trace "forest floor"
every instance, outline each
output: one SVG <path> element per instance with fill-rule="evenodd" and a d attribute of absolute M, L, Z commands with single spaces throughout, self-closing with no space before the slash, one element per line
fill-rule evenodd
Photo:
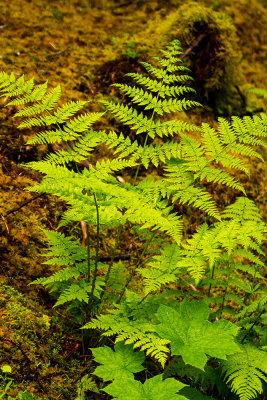
<path fill-rule="evenodd" d="M 203 109 L 181 114 L 181 119 L 199 124 L 206 121 L 215 126 L 217 117 L 242 116 L 263 111 L 267 101 L 249 93 L 251 88 L 263 88 L 266 81 L 266 37 L 267 11 L 262 2 L 254 0 L 222 1 L 203 0 L 202 2 L 173 0 L 165 1 L 51 0 L 22 0 L 10 1 L 0 0 L 0 71 L 34 77 L 37 84 L 48 80 L 50 88 L 60 83 L 62 90 L 62 101 L 73 100 L 87 100 L 86 111 L 100 111 L 99 100 L 107 98 L 116 98 L 117 93 L 110 84 L 124 82 L 124 73 L 138 71 L 140 61 L 148 60 L 171 40 L 179 38 L 186 53 L 184 61 L 191 68 L 199 101 L 204 105 Z M 33 280 L 47 273 L 47 266 L 42 265 L 43 237 L 40 226 L 55 230 L 64 206 L 54 198 L 43 196 L 25 204 L 33 195 L 23 190 L 40 179 L 39 175 L 24 168 L 18 164 L 39 159 L 47 152 L 47 147 L 43 145 L 37 148 L 24 144 L 33 134 L 31 130 L 18 131 L 17 122 L 12 117 L 15 111 L 13 107 L 5 107 L 6 98 L 1 101 L 0 166 L 0 215 L 0 364 L 11 364 L 13 381 L 9 394 L 14 397 L 20 390 L 29 390 L 46 399 L 75 399 L 77 381 L 91 368 L 81 348 L 79 331 L 75 325 L 70 329 L 70 316 L 64 312 L 52 309 L 53 301 L 43 289 L 27 285 Z M 266 167 L 262 161 L 252 161 L 250 180 L 246 187 L 248 196 L 253 199 L 264 215 L 266 204 Z M 185 234 L 195 228 L 201 216 L 197 213 L 185 217 Z M 232 201 L 231 195 L 220 186 L 214 196 L 218 204 Z M 104 118 L 98 128 L 117 128 L 116 122 Z M 102 253 L 107 254 L 114 243 L 103 240 Z M 125 231 L 119 249 L 125 253 L 128 237 Z M 98 153 L 94 161 L 105 156 L 105 149 Z M 79 227 L 74 227 L 74 234 L 78 235 Z M 132 178 L 130 174 L 123 177 L 126 181 Z M 95 393 L 93 399 L 99 399 Z"/>

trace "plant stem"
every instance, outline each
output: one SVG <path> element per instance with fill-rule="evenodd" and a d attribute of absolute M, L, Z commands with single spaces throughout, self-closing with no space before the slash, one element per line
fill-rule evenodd
<path fill-rule="evenodd" d="M 222 303 L 221 310 L 220 318 L 222 318 L 222 315 L 224 307 L 225 300 L 227 292 L 229 281 L 230 276 L 231 272 L 231 268 L 232 264 L 230 261 L 230 256 L 228 256 L 228 267 L 227 282 L 225 290 L 223 297 Z"/>
<path fill-rule="evenodd" d="M 139 172 L 141 165 L 140 163 L 137 168 L 135 176 L 133 182 L 133 186 L 135 186 L 136 180 L 139 173 Z M 147 133 L 144 144 L 144 148 L 145 147 L 148 139 L 148 133 Z M 151 118 L 151 121 L 149 129 L 150 129 L 152 121 L 153 121 L 154 112 L 154 110 Z"/>
<path fill-rule="evenodd" d="M 134 269 L 132 270 L 127 279 L 123 289 L 121 293 L 117 302 L 117 304 L 119 304 L 128 286 L 134 275 L 136 270 L 139 266 L 143 257 L 145 254 L 150 242 L 152 241 L 156 233 L 155 230 L 151 236 L 150 240 L 146 240 L 148 241 L 146 242 L 143 250 Z"/>
<path fill-rule="evenodd" d="M 215 263 L 212 268 L 211 279 L 213 279 L 214 275 L 215 267 Z M 210 297 L 211 289 L 212 284 L 210 283 L 208 291 L 208 297 Z"/>
<path fill-rule="evenodd" d="M 94 192 L 93 195 L 96 207 L 97 225 L 97 239 L 96 250 L 95 265 L 93 273 L 93 277 L 92 284 L 91 292 L 90 296 L 91 302 L 92 303 L 93 296 L 95 288 L 95 286 L 97 275 L 98 262 L 99 250 L 99 239 L 100 227 L 99 212 L 99 208 L 95 194 Z"/>
<path fill-rule="evenodd" d="M 101 294 L 100 299 L 102 299 L 105 293 L 105 292 L 109 278 L 112 267 L 113 262 L 114 258 L 118 245 L 120 236 L 122 232 L 123 228 L 121 225 L 120 228 L 119 228 L 115 244 L 112 255 L 111 260 L 109 264 L 108 270 L 105 279 L 105 283 Z"/>
<path fill-rule="evenodd" d="M 245 339 L 251 331 L 256 324 L 260 319 L 261 315 L 263 314 L 264 310 L 262 310 L 254 322 L 251 326 L 247 331 L 244 336 L 242 340 L 241 339 L 241 344 L 243 343 Z"/>
<path fill-rule="evenodd" d="M 87 280 L 89 284 L 90 282 L 90 267 L 91 269 L 90 260 L 90 256 L 91 258 L 90 251 L 90 237 L 89 228 L 88 224 L 86 224 L 87 240 L 87 266 L 88 264 L 87 273 Z"/>

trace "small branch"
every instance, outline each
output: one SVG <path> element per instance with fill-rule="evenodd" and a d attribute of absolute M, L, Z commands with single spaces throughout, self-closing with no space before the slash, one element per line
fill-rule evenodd
<path fill-rule="evenodd" d="M 129 254 L 116 254 L 118 255 L 110 256 L 110 255 L 98 257 L 98 261 L 101 262 L 119 261 L 120 260 L 129 260 L 131 259 L 131 255 Z M 97 257 L 93 256 L 91 258 L 92 260 L 96 260 L 94 259 Z"/>
<path fill-rule="evenodd" d="M 21 205 L 8 211 L 5 215 L 6 216 L 16 212 L 31 202 L 42 196 L 46 194 L 47 193 L 43 193 L 36 195 L 31 198 L 28 200 L 20 204 Z"/>
<path fill-rule="evenodd" d="M 0 337 L 0 341 L 10 343 L 19 349 L 27 362 L 30 372 L 34 375 L 37 383 L 41 389 L 44 393 L 47 393 L 47 391 L 44 387 L 40 381 L 39 377 L 39 373 L 36 369 L 32 369 L 31 365 L 32 363 L 32 362 L 26 353 L 22 348 L 21 345 L 10 339 L 4 337 Z"/>
<path fill-rule="evenodd" d="M 117 4 L 112 8 L 116 9 L 115 8 L 127 7 L 127 6 L 139 3 L 145 3 L 153 1 L 154 0 L 140 0 L 137 2 L 136 2 L 132 0 L 128 1 L 126 1 L 122 3 Z"/>
<path fill-rule="evenodd" d="M 190 47 L 186 50 L 185 50 L 184 54 L 183 54 L 178 58 L 182 59 L 188 55 L 190 53 L 196 48 L 197 48 L 202 41 L 207 37 L 207 34 L 203 34 L 205 33 L 201 34 L 194 40 L 194 41 Z"/>

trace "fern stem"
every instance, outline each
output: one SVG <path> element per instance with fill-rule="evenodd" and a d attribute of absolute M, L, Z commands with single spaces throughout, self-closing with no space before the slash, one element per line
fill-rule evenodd
<path fill-rule="evenodd" d="M 263 309 L 258 316 L 251 326 L 247 331 L 244 336 L 242 340 L 241 339 L 241 344 L 243 343 L 245 339 L 249 334 L 252 330 L 255 325 L 259 322 L 261 316 L 265 310 Z"/>
<path fill-rule="evenodd" d="M 215 264 L 214 265 L 212 268 L 211 277 L 212 280 L 214 278 Z M 208 297 L 210 297 L 212 284 L 210 283 L 208 291 Z"/>
<path fill-rule="evenodd" d="M 88 224 L 86 224 L 87 240 L 87 263 L 88 267 L 87 270 L 87 280 L 89 284 L 90 282 L 90 271 L 91 273 L 90 268 L 91 270 L 90 259 L 91 256 L 90 251 L 90 237 L 89 228 Z"/>
<path fill-rule="evenodd" d="M 132 270 L 127 279 L 123 289 L 121 293 L 117 302 L 117 304 L 119 304 L 128 286 L 134 275 L 136 270 L 139 266 L 145 254 L 150 243 L 153 239 L 156 233 L 155 230 L 151 236 L 150 240 L 147 240 L 147 241 L 142 252 L 134 269 Z"/>
<path fill-rule="evenodd" d="M 133 182 L 133 186 L 135 186 L 136 180 L 139 173 L 139 172 L 141 165 L 140 163 L 137 168 Z M 144 144 L 144 148 L 145 147 L 148 139 L 148 133 L 147 133 Z M 152 114 L 150 126 L 151 126 L 152 121 L 153 121 L 154 112 L 153 110 L 153 114 Z"/>
<path fill-rule="evenodd" d="M 94 200 L 96 208 L 97 224 L 97 241 L 96 248 L 95 265 L 93 275 L 92 285 L 90 297 L 91 301 L 92 302 L 95 286 L 97 275 L 98 262 L 99 250 L 99 246 L 100 228 L 99 209 L 99 208 L 95 194 L 94 192 L 93 194 Z"/>
<path fill-rule="evenodd" d="M 146 139 L 145 137 L 144 147 L 146 146 L 148 138 L 148 132 L 151 128 L 154 117 L 155 111 L 155 110 L 154 108 L 151 116 L 151 117 L 149 121 L 150 122 L 149 126 L 147 130 Z M 137 168 L 133 183 L 133 187 L 135 185 L 136 181 L 141 165 L 140 163 Z M 158 91 L 156 98 L 156 104 L 159 98 L 159 93 Z"/>
<path fill-rule="evenodd" d="M 120 226 L 117 236 L 115 244 L 112 255 L 111 260 L 109 264 L 108 270 L 105 278 L 104 285 L 103 289 L 101 293 L 100 299 L 102 299 L 105 293 L 105 292 L 109 278 L 113 263 L 113 262 L 116 252 L 119 242 L 120 236 L 122 232 L 123 228 L 124 227 Z"/>
<path fill-rule="evenodd" d="M 230 261 L 230 255 L 228 258 L 228 267 L 227 282 L 223 297 L 221 309 L 220 318 L 222 318 L 222 315 L 224 307 L 225 300 L 226 296 L 229 283 L 230 273 L 231 275 L 231 269 L 232 263 Z"/>

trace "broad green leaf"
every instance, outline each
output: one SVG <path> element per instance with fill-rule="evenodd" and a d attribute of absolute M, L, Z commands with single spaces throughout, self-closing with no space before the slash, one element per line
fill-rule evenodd
<path fill-rule="evenodd" d="M 240 351 L 239 346 L 234 342 L 234 338 L 239 328 L 228 321 L 222 319 L 213 323 L 208 321 L 209 311 L 208 307 L 204 302 L 198 301 L 189 302 L 185 300 L 179 305 L 178 311 L 161 304 L 156 315 L 161 323 L 155 327 L 156 332 L 163 338 L 170 341 L 171 345 L 171 350 L 173 355 L 181 355 L 185 363 L 203 369 L 207 361 L 208 356 L 214 357 L 226 360 L 226 356 Z"/>
<path fill-rule="evenodd" d="M 134 373 L 140 372 L 145 368 L 141 365 L 144 361 L 145 357 L 143 352 L 137 351 L 139 352 L 133 352 L 133 345 L 126 345 L 122 342 L 118 342 L 114 347 L 115 351 L 106 346 L 98 348 L 91 349 L 94 356 L 96 362 L 103 365 L 97 367 L 95 371 L 94 370 L 94 375 L 101 377 L 104 381 L 108 381 L 116 379 L 122 380 L 120 379 L 132 378 Z"/>
<path fill-rule="evenodd" d="M 128 378 L 124 380 L 116 380 L 105 388 L 104 391 L 114 397 L 114 399 L 121 400 L 189 400 L 185 397 L 177 394 L 185 385 L 178 381 L 173 378 L 169 378 L 165 380 L 162 380 L 162 375 L 158 375 L 154 377 L 145 381 L 144 384 L 131 378 Z"/>
<path fill-rule="evenodd" d="M 215 400 L 213 397 L 207 396 L 201 393 L 200 391 L 189 386 L 183 388 L 180 393 L 186 397 L 186 399 L 191 400 Z"/>

